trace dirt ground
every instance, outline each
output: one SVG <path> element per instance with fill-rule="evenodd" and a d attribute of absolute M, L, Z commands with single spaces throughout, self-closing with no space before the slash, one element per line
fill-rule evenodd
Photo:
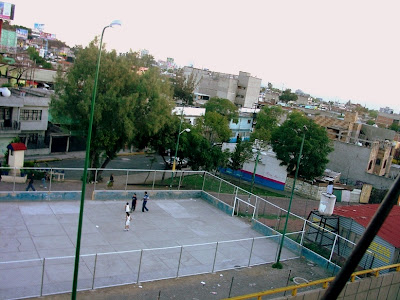
<path fill-rule="evenodd" d="M 329 277 L 335 275 L 325 269 L 319 267 L 303 258 L 296 259 L 282 262 L 283 269 L 273 269 L 270 264 L 224 271 L 211 274 L 207 274 L 199 275 L 134 284 L 78 292 L 77 298 L 86 300 L 93 299 L 115 299 L 164 300 L 168 299 L 187 300 L 202 300 L 221 299 L 268 290 L 298 283 L 304 283 L 305 280 L 310 281 Z M 63 300 L 71 298 L 71 293 L 55 295 L 29 299 Z M 272 299 L 284 295 L 282 293 L 271 296 L 264 296 L 263 299 Z"/>

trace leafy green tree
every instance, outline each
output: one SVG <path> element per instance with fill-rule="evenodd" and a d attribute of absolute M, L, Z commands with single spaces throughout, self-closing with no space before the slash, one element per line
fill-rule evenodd
<path fill-rule="evenodd" d="M 378 116 L 378 111 L 376 110 L 369 110 L 368 113 L 370 117 L 376 119 Z"/>
<path fill-rule="evenodd" d="M 232 134 L 230 129 L 228 120 L 223 116 L 217 112 L 206 112 L 203 123 L 203 134 L 208 140 L 211 146 L 215 143 L 227 142 Z"/>
<path fill-rule="evenodd" d="M 243 164 L 248 161 L 253 157 L 252 148 L 252 143 L 248 141 L 243 141 L 240 139 L 238 139 L 235 149 L 233 153 L 231 153 L 230 161 L 228 165 L 228 167 L 232 169 L 233 170 L 239 170 L 243 168 Z"/>
<path fill-rule="evenodd" d="M 204 106 L 206 109 L 206 113 L 212 112 L 216 112 L 223 116 L 229 121 L 234 120 L 232 121 L 237 122 L 239 114 L 238 113 L 238 108 L 234 103 L 227 99 L 215 97 L 214 97 L 207 101 L 207 102 Z"/>
<path fill-rule="evenodd" d="M 281 126 L 276 128 L 272 134 L 271 141 L 272 148 L 278 159 L 282 161 L 281 165 L 287 165 L 287 171 L 294 174 L 298 159 L 303 133 L 305 131 L 305 140 L 300 163 L 299 176 L 310 180 L 323 174 L 325 167 L 328 162 L 327 156 L 333 149 L 330 141 L 324 128 L 318 125 L 299 112 L 293 112 Z M 304 126 L 308 129 L 304 131 Z"/>
<path fill-rule="evenodd" d="M 30 59 L 36 63 L 36 65 L 40 65 L 44 68 L 48 69 L 52 69 L 52 67 L 51 63 L 46 62 L 44 58 L 41 57 L 34 47 L 29 47 L 27 50 L 27 51 L 29 55 Z"/>
<path fill-rule="evenodd" d="M 251 140 L 253 141 L 256 139 L 261 140 L 265 142 L 269 142 L 271 138 L 271 135 L 274 129 L 279 126 L 279 121 L 284 112 L 281 107 L 277 106 L 264 106 L 256 116 L 256 124 L 254 128 L 254 131 L 251 136 Z"/>
<path fill-rule="evenodd" d="M 369 125 L 374 125 L 375 123 L 375 121 L 373 120 L 367 120 L 366 124 Z"/>
<path fill-rule="evenodd" d="M 184 69 L 180 69 L 176 72 L 176 76 L 171 79 L 171 81 L 173 85 L 174 98 L 182 100 L 185 103 L 191 105 L 193 104 L 193 94 L 194 90 L 196 87 L 196 79 L 194 74 L 193 73 L 186 78 L 184 74 Z"/>
<path fill-rule="evenodd" d="M 141 147 L 147 145 L 148 137 L 154 135 L 163 128 L 167 121 L 171 111 L 171 89 L 169 83 L 164 80 L 156 69 L 150 70 L 141 76 L 131 70 L 131 65 L 125 56 L 118 56 L 115 51 L 108 52 L 103 49 L 98 81 L 96 101 L 95 105 L 90 156 L 90 167 L 105 167 L 126 144 Z M 83 135 L 87 134 L 95 72 L 97 63 L 98 42 L 96 38 L 88 47 L 78 50 L 74 65 L 64 74 L 59 70 L 55 85 L 55 93 L 50 106 L 50 112 L 55 119 L 64 122 L 67 118 L 70 130 L 80 130 Z"/>
<path fill-rule="evenodd" d="M 298 96 L 294 93 L 291 92 L 291 89 L 287 89 L 279 96 L 279 100 L 288 103 L 286 102 L 292 101 L 296 101 L 298 98 Z"/>
<path fill-rule="evenodd" d="M 182 141 L 181 139 L 180 148 L 183 154 L 183 156 L 189 159 L 189 164 L 193 170 L 198 170 L 202 169 L 208 171 L 215 171 L 220 167 L 224 167 L 227 165 L 229 157 L 229 151 L 222 151 L 221 147 L 215 145 L 211 145 L 209 141 L 204 137 L 202 132 L 200 126 L 197 126 L 192 128 L 191 132 L 184 136 L 181 135 Z"/>
<path fill-rule="evenodd" d="M 389 128 L 391 130 L 398 132 L 400 132 L 400 127 L 398 123 L 392 123 Z"/>

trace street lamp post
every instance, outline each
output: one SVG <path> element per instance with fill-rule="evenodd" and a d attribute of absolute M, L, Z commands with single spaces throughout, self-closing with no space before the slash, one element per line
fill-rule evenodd
<path fill-rule="evenodd" d="M 251 188 L 250 192 L 251 192 L 252 194 L 253 190 L 255 179 L 256 172 L 259 159 L 259 156 L 261 152 L 261 148 L 262 140 L 260 144 L 260 141 L 256 139 L 255 142 L 257 149 L 257 153 L 255 163 L 254 170 L 252 175 Z"/>
<path fill-rule="evenodd" d="M 74 271 L 73 284 L 72 290 L 71 299 L 75 300 L 76 296 L 78 280 L 80 249 L 81 240 L 82 226 L 84 206 L 85 193 L 86 189 L 87 171 L 89 163 L 89 159 L 91 139 L 92 129 L 93 124 L 94 110 L 97 88 L 97 84 L 99 73 L 100 62 L 101 58 L 102 42 L 104 33 L 106 28 L 115 26 L 116 25 L 121 25 L 121 22 L 119 20 L 115 20 L 109 25 L 104 27 L 102 31 L 100 42 L 95 75 L 93 91 L 92 95 L 90 115 L 86 147 L 85 163 L 84 168 L 82 182 L 82 186 L 79 217 L 76 248 L 75 259 Z"/>
<path fill-rule="evenodd" d="M 190 128 L 187 128 L 179 132 L 177 139 L 177 141 L 175 151 L 175 155 L 173 161 L 172 171 L 171 176 L 171 181 L 170 188 L 172 188 L 173 181 L 174 177 L 174 173 L 176 168 L 176 159 L 178 151 L 180 135 L 184 132 L 189 132 L 191 131 Z M 180 129 L 179 129 L 180 131 L 182 122 L 180 125 Z"/>
<path fill-rule="evenodd" d="M 280 269 L 283 267 L 282 266 L 280 262 L 280 258 L 283 245 L 286 232 L 287 228 L 288 221 L 292 203 L 295 186 L 296 181 L 300 164 L 305 138 L 305 133 L 307 130 L 307 128 L 304 124 L 303 128 L 304 128 L 302 140 L 296 167 L 295 175 L 291 191 L 291 194 L 288 208 L 284 227 L 281 239 L 278 253 L 277 260 L 271 267 Z"/>

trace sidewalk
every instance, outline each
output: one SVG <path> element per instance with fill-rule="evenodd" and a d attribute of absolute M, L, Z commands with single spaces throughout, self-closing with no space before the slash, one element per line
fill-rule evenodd
<path fill-rule="evenodd" d="M 47 161 L 56 161 L 68 159 L 85 159 L 86 152 L 84 151 L 73 151 L 71 152 L 65 152 L 53 153 L 46 155 L 33 155 L 25 156 L 25 160 L 28 161 L 46 162 Z M 119 156 L 125 156 L 134 155 L 145 154 L 145 152 L 135 152 L 121 151 L 116 155 Z"/>

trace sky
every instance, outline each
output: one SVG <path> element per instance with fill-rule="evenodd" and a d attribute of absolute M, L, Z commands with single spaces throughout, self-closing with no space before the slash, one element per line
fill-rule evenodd
<path fill-rule="evenodd" d="M 44 32 L 51 33 L 71 47 L 78 45 L 87 46 L 96 36 L 100 36 L 102 29 L 114 20 L 121 20 L 123 26 L 106 29 L 103 40 L 108 51 L 114 49 L 118 52 L 135 51 L 146 48 L 157 60 L 172 57 L 179 66 L 192 65 L 197 68 L 206 68 L 212 71 L 234 74 L 244 71 L 262 79 L 264 86 L 270 81 L 274 87 L 295 90 L 299 89 L 315 97 L 320 97 L 327 101 L 333 101 L 358 103 L 370 109 L 377 109 L 388 106 L 400 114 L 400 97 L 397 90 L 400 82 L 400 46 L 399 37 L 400 19 L 398 15 L 400 8 L 400 0 L 313 1 L 251 0 L 244 1 L 230 0 L 204 0 L 200 1 L 180 0 L 148 0 L 144 1 L 120 0 L 107 1 L 99 0 L 71 0 L 65 1 L 43 0 L 5 0 L 16 5 L 13 24 L 33 28 L 34 23 L 44 24 Z"/>

